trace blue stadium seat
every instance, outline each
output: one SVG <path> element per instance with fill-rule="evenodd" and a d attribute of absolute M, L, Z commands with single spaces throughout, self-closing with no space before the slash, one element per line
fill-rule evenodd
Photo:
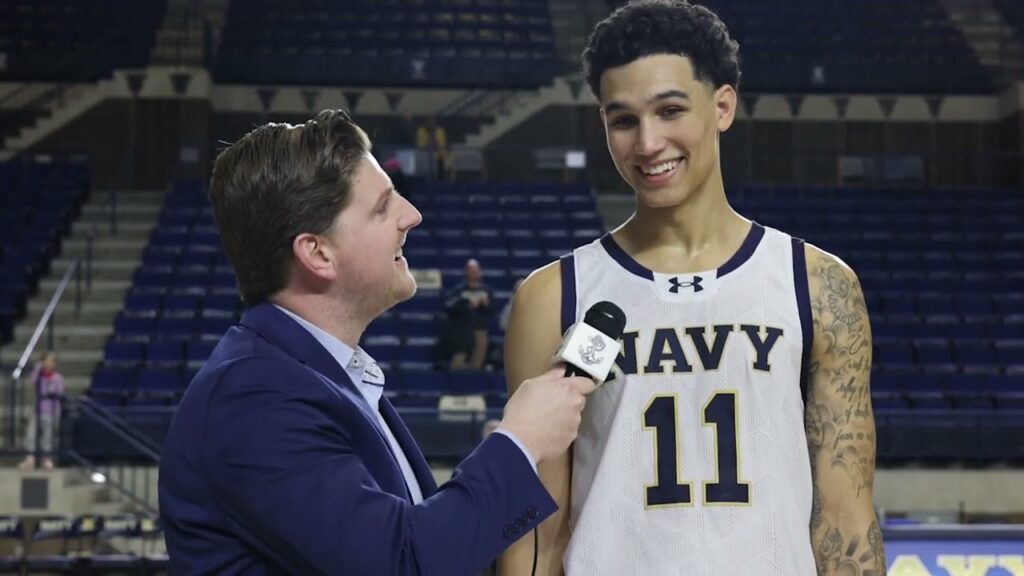
<path fill-rule="evenodd" d="M 137 391 L 141 397 L 164 397 L 180 393 L 184 388 L 181 370 L 177 368 L 144 368 L 138 372 Z"/>
<path fill-rule="evenodd" d="M 125 365 L 133 367 L 142 362 L 144 358 L 144 344 L 137 342 L 112 340 L 108 341 L 104 349 L 104 362 L 109 365 Z"/>
<path fill-rule="evenodd" d="M 177 341 L 158 341 L 150 342 L 146 347 L 146 360 L 148 365 L 161 364 L 167 364 L 176 366 L 182 363 L 184 359 L 183 348 L 181 342 Z"/>
<path fill-rule="evenodd" d="M 155 294 L 130 292 L 126 297 L 125 304 L 125 310 L 146 313 L 150 313 L 154 314 L 159 311 L 162 305 L 162 296 Z"/>
<path fill-rule="evenodd" d="M 910 345 L 901 340 L 877 338 L 876 341 L 877 353 L 876 351 L 877 362 L 888 367 L 895 366 L 911 366 L 914 362 L 913 353 Z"/>
<path fill-rule="evenodd" d="M 968 341 L 957 341 L 955 344 L 955 353 L 956 361 L 963 365 L 967 365 L 971 364 L 976 365 L 992 365 L 995 359 L 993 350 L 988 342 Z"/>
<path fill-rule="evenodd" d="M 216 345 L 212 342 L 200 341 L 193 341 L 186 344 L 186 359 L 189 365 L 195 365 L 205 363 L 211 354 Z"/>
<path fill-rule="evenodd" d="M 952 351 L 948 341 L 935 339 L 922 339 L 914 342 L 915 352 L 915 356 L 918 363 L 925 364 L 953 364 L 953 360 Z"/>
<path fill-rule="evenodd" d="M 882 305 L 884 313 L 889 316 L 900 315 L 908 315 L 917 313 L 914 304 L 914 298 L 908 294 L 900 293 L 884 293 L 882 296 Z"/>
<path fill-rule="evenodd" d="M 221 336 L 236 323 L 234 316 L 219 316 L 209 315 L 205 314 L 200 318 L 199 331 L 202 335 Z"/>

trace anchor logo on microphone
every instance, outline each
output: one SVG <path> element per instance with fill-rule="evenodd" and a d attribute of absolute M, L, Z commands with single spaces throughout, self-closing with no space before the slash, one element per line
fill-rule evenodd
<path fill-rule="evenodd" d="M 580 356 L 585 363 L 589 365 L 595 365 L 603 362 L 603 355 L 598 357 L 598 353 L 606 349 L 605 341 L 599 336 L 595 335 L 589 339 L 589 346 L 580 345 L 579 350 Z"/>

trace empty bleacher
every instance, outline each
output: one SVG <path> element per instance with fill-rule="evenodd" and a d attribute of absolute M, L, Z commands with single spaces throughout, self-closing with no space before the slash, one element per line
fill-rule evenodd
<path fill-rule="evenodd" d="M 0 164 L 0 346 L 12 340 L 14 324 L 25 316 L 28 297 L 36 293 L 39 281 L 49 270 L 51 260 L 59 252 L 62 238 L 69 232 L 71 223 L 78 214 L 83 201 L 89 193 L 89 171 L 85 165 L 54 163 L 41 164 L 27 163 Z"/>
<path fill-rule="evenodd" d="M 750 92 L 896 93 L 991 93 L 993 81 L 939 0 L 909 0 L 900 3 L 898 11 L 886 0 L 799 0 L 783 3 L 773 3 L 756 0 L 697 0 L 720 16 L 740 45 L 743 89 Z M 614 0 L 612 6 L 625 5 L 625 0 Z"/>
<path fill-rule="evenodd" d="M 782 228 L 840 256 L 858 272 L 871 316 L 875 348 L 872 388 L 878 428 L 879 459 L 885 462 L 904 459 L 986 461 L 1002 458 L 1024 459 L 1024 307 L 1024 197 L 1019 192 L 840 190 L 748 189 L 732 196 L 740 210 L 765 224 Z"/>
<path fill-rule="evenodd" d="M 240 316 L 241 306 L 233 272 L 224 255 L 205 196 L 196 186 L 185 186 L 170 195 L 150 240 L 104 352 L 104 361 L 95 369 L 89 396 L 100 404 L 136 419 L 155 440 L 162 438 L 169 412 L 222 335 Z M 443 288 L 460 282 L 466 259 L 474 257 L 482 262 L 485 281 L 496 292 L 492 307 L 498 312 L 507 302 L 516 279 L 601 234 L 601 225 L 588 186 L 551 184 L 420 184 L 413 193 L 415 203 L 424 215 L 424 224 L 411 232 L 404 251 L 413 268 L 440 270 Z M 422 288 L 414 299 L 401 304 L 374 322 L 364 334 L 362 345 L 387 371 L 389 395 L 400 408 L 429 408 L 435 422 L 437 404 L 442 394 L 483 394 L 490 409 L 500 410 L 505 400 L 501 371 L 451 374 L 435 370 L 435 351 L 443 317 L 442 288 Z M 421 427 L 413 415 L 409 423 L 422 442 L 455 457 L 473 447 L 475 435 L 453 444 L 436 435 L 426 419 Z M 96 456 L 96 452 L 80 443 L 98 437 L 80 429 L 72 437 L 78 451 Z M 503 340 L 495 318 L 491 348 L 500 352 Z"/>
<path fill-rule="evenodd" d="M 40 81 L 55 82 L 93 81 L 117 68 L 146 66 L 156 30 L 165 9 L 164 0 L 94 0 L 87 2 L 66 2 L 59 0 L 11 0 L 0 3 L 0 53 L 4 54 L 5 66 L 0 69 L 0 82 Z"/>
<path fill-rule="evenodd" d="M 217 81 L 231 83 L 325 84 L 391 86 L 469 86 L 480 88 L 534 87 L 549 82 L 557 70 L 552 29 L 547 0 L 453 0 L 441 2 L 426 0 L 356 0 L 342 3 L 325 0 L 256 0 L 231 4 L 215 69 Z"/>
<path fill-rule="evenodd" d="M 995 5 L 1001 12 L 1006 21 L 1014 28 L 1018 38 L 1024 41 L 1024 5 L 1015 0 L 995 0 Z"/>
<path fill-rule="evenodd" d="M 784 229 L 842 257 L 859 272 L 872 318 L 875 346 L 873 388 L 879 431 L 879 455 L 882 460 L 947 459 L 985 461 L 1022 458 L 1024 420 L 1024 199 L 1016 192 L 845 190 L 749 187 L 730 193 L 737 208 L 764 224 Z M 105 351 L 105 359 L 95 372 L 90 396 L 112 408 L 137 410 L 150 426 L 160 427 L 159 410 L 174 405 L 221 335 L 242 313 L 232 272 L 223 255 L 204 196 L 196 190 L 185 190 L 170 196 Z M 466 258 L 480 259 L 487 283 L 495 290 L 494 308 L 499 311 L 510 296 L 513 284 L 532 270 L 601 235 L 602 227 L 587 186 L 506 183 L 502 184 L 421 184 L 412 194 L 425 223 L 411 232 L 404 251 L 413 268 L 440 269 L 444 287 L 459 282 Z M 494 411 L 503 406 L 505 386 L 498 362 L 493 373 L 449 373 L 435 370 L 434 352 L 443 316 L 442 291 L 424 287 L 413 300 L 401 304 L 374 322 L 364 334 L 362 345 L 387 371 L 389 393 L 425 446 L 454 457 L 476 437 L 456 445 L 443 440 L 436 426 L 438 398 L 445 394 L 481 394 Z M 495 325 L 491 344 L 500 351 L 502 335 Z"/>

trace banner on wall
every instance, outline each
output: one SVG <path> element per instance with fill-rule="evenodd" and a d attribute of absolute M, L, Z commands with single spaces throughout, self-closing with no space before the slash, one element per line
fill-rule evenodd
<path fill-rule="evenodd" d="M 885 543 L 889 576 L 1024 576 L 1024 540 L 993 540 L 989 541 L 951 540 L 922 540 L 892 541 Z"/>

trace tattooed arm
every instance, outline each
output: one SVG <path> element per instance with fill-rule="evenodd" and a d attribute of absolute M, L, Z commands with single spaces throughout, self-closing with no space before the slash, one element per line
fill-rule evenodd
<path fill-rule="evenodd" d="M 805 420 L 814 487 L 810 534 L 819 576 L 883 576 L 887 570 L 881 533 L 872 503 L 875 456 L 875 429 L 869 385 L 872 356 L 871 330 L 861 286 L 854 272 L 836 257 L 808 245 L 806 255 L 814 333 L 809 370 L 809 386 Z"/>

